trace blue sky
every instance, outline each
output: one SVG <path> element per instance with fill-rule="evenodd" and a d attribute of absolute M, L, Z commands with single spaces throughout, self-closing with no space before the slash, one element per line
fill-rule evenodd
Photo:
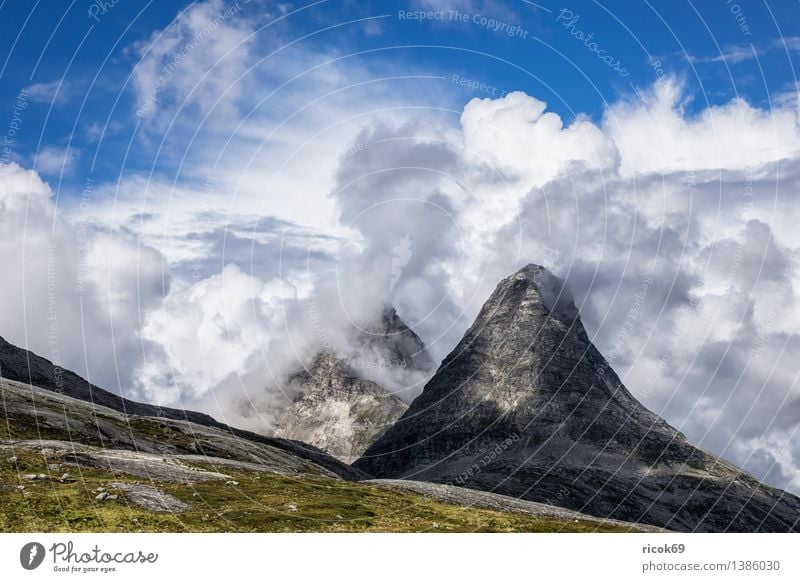
<path fill-rule="evenodd" d="M 193 3 L 75 0 L 0 3 L 0 271 L 5 273 L 0 335 L 131 398 L 203 410 L 232 424 L 267 432 L 285 397 L 281 382 L 333 337 L 342 353 L 364 359 L 350 333 L 391 303 L 440 361 L 455 346 L 498 281 L 530 261 L 543 264 L 567 280 L 592 339 L 635 396 L 698 443 L 777 485 L 800 492 L 800 385 L 795 372 L 800 353 L 800 109 L 796 70 L 800 63 L 800 12 L 797 1 L 646 2 L 419 0 L 405 2 L 204 0 Z M 374 379 L 408 400 L 423 387 L 389 371 Z"/>
<path fill-rule="evenodd" d="M 547 102 L 550 109 L 568 120 L 580 112 L 598 118 L 607 102 L 653 83 L 660 74 L 676 75 L 685 81 L 691 112 L 741 96 L 756 105 L 768 107 L 770 97 L 793 88 L 800 51 L 800 16 L 795 2 L 659 3 L 578 1 L 567 3 L 511 1 L 485 2 L 353 2 L 333 0 L 274 8 L 278 3 L 253 1 L 241 7 L 253 24 L 255 42 L 267 45 L 275 36 L 308 48 L 334 48 L 378 70 L 385 63 L 439 78 L 436 96 L 420 91 L 414 102 L 422 106 L 441 105 L 457 109 L 474 96 L 490 96 L 490 92 L 453 83 L 453 76 L 497 89 L 494 94 L 520 90 Z M 63 195 L 70 195 L 90 173 L 96 180 L 113 179 L 121 171 L 160 169 L 171 173 L 170 160 L 157 160 L 143 151 L 126 152 L 136 124 L 130 77 L 138 57 L 130 48 L 171 23 L 183 5 L 177 2 L 118 2 L 103 13 L 98 4 L 83 0 L 66 4 L 41 0 L 33 3 L 4 2 L 0 8 L 0 53 L 2 57 L 1 118 L 12 118 L 15 94 L 29 85 L 63 83 L 55 104 L 50 102 L 54 86 L 32 105 L 16 144 L 15 155 L 30 160 L 41 147 L 71 144 L 82 152 L 75 170 L 63 176 Z M 589 49 L 580 34 L 591 35 L 604 55 L 613 56 L 629 74 L 618 75 Z M 418 21 L 402 14 L 443 9 L 438 20 Z M 114 127 L 98 145 L 96 137 L 87 140 L 87 131 L 108 124 Z M 519 32 L 509 37 L 505 25 L 519 27 Z M 503 27 L 492 31 L 489 18 Z M 654 60 L 662 64 L 663 73 L 653 66 Z M 274 14 L 264 16 L 265 4 Z"/>

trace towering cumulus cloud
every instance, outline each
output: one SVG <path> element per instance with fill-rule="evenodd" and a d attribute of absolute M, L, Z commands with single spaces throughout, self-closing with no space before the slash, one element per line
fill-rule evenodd
<path fill-rule="evenodd" d="M 76 370 L 96 383 L 121 391 L 130 386 L 130 380 L 141 359 L 140 322 L 149 309 L 157 305 L 169 286 L 169 276 L 164 272 L 162 258 L 158 251 L 117 234 L 112 234 L 89 220 L 88 213 L 74 222 L 63 219 L 54 203 L 52 189 L 34 172 L 12 163 L 0 167 L 0 268 L 5 275 L 0 313 L 4 336 L 8 341 L 35 351 L 63 367 Z"/>

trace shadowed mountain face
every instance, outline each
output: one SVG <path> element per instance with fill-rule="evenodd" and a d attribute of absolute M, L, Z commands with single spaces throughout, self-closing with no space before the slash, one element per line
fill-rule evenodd
<path fill-rule="evenodd" d="M 529 265 L 500 283 L 462 339 L 402 418 L 370 447 L 354 466 L 376 476 L 450 483 L 561 506 L 598 516 L 644 523 L 685 531 L 800 531 L 800 498 L 764 485 L 736 467 L 691 445 L 683 435 L 639 403 L 625 388 L 613 370 L 588 339 L 575 306 L 563 282 L 538 265 Z"/>
<path fill-rule="evenodd" d="M 373 377 L 390 368 L 395 377 L 413 379 L 433 371 L 433 363 L 421 339 L 405 325 L 393 309 L 387 309 L 378 324 L 359 333 L 364 358 L 348 358 L 327 352 L 319 353 L 307 368 L 290 376 L 289 383 L 299 388 L 299 396 L 279 417 L 275 430 L 275 436 L 305 442 L 323 450 L 346 463 L 352 463 L 390 426 L 405 412 L 407 404 L 376 382 L 364 377 L 371 372 Z"/>

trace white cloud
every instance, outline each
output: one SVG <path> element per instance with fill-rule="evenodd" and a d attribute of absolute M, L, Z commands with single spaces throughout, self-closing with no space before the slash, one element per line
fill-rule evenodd
<path fill-rule="evenodd" d="M 24 88 L 25 97 L 35 102 L 57 105 L 62 105 L 67 102 L 73 91 L 73 87 L 71 83 L 64 79 L 59 79 L 48 82 L 32 84 Z"/>
<path fill-rule="evenodd" d="M 797 102 L 777 104 L 771 111 L 759 109 L 739 98 L 721 106 L 714 106 L 703 109 L 694 117 L 686 113 L 685 95 L 679 83 L 669 79 L 665 79 L 633 99 L 608 106 L 604 119 L 604 130 L 615 142 L 621 153 L 623 175 L 711 170 L 742 170 L 761 167 L 779 160 L 793 158 L 800 154 L 800 137 Z"/>
<path fill-rule="evenodd" d="M 773 44 L 774 48 L 782 48 L 787 51 L 800 52 L 800 37 L 793 36 L 795 37 L 783 37 L 775 40 Z"/>
<path fill-rule="evenodd" d="M 161 255 L 153 249 L 109 232 L 102 232 L 85 221 L 66 222 L 57 212 L 52 200 L 53 192 L 37 173 L 14 164 L 0 165 L 0 269 L 9 276 L 3 286 L 3 300 L 0 304 L 0 329 L 8 341 L 28 348 L 113 390 L 125 390 L 140 359 L 141 343 L 137 335 L 141 319 L 149 309 L 156 305 L 169 286 L 170 277 L 163 272 Z"/>
<path fill-rule="evenodd" d="M 759 49 L 752 45 L 745 45 L 741 46 L 731 46 L 721 51 L 719 55 L 704 57 L 686 55 L 687 60 L 692 64 L 703 63 L 715 63 L 736 64 L 756 59 L 765 54 L 765 50 Z"/>
<path fill-rule="evenodd" d="M 133 46 L 131 52 L 138 58 L 132 78 L 136 94 L 136 110 L 139 117 L 146 119 L 168 120 L 179 108 L 197 106 L 203 114 L 216 106 L 224 106 L 223 98 L 229 103 L 238 96 L 241 88 L 237 81 L 245 69 L 254 31 L 252 19 L 241 18 L 241 4 L 225 4 L 222 0 L 209 0 L 191 5 L 164 30 L 153 33 L 150 38 Z"/>
<path fill-rule="evenodd" d="M 547 104 L 521 92 L 513 92 L 500 99 L 474 99 L 467 104 L 461 117 L 465 148 L 504 171 L 507 167 L 515 176 L 523 177 L 526 186 L 541 186 L 556 177 L 569 164 L 584 166 L 588 169 L 615 168 L 618 155 L 613 143 L 599 128 L 584 117 L 580 117 L 566 127 L 558 114 L 546 111 Z"/>
<path fill-rule="evenodd" d="M 34 165 L 35 170 L 43 174 L 51 175 L 66 174 L 71 172 L 80 156 L 80 150 L 74 147 L 64 148 L 53 146 L 44 146 L 36 153 Z"/>
<path fill-rule="evenodd" d="M 260 355 L 264 356 L 272 335 L 283 329 L 285 313 L 285 301 L 295 299 L 295 289 L 278 279 L 265 283 L 234 265 L 227 265 L 220 273 L 189 285 L 184 283 L 176 286 L 163 304 L 149 315 L 142 331 L 142 338 L 163 346 L 162 357 L 150 359 L 141 370 L 136 382 L 142 394 L 150 401 L 161 403 L 174 403 L 177 394 L 184 401 L 196 400 L 215 388 L 233 373 L 243 374 L 259 363 L 252 362 Z M 265 389 L 268 383 L 266 376 L 263 380 Z"/>

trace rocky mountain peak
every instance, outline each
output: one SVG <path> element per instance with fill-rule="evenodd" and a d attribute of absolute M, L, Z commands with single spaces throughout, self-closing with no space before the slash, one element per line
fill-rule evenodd
<path fill-rule="evenodd" d="M 405 412 L 407 404 L 375 380 L 387 374 L 402 379 L 432 372 L 433 363 L 421 339 L 402 321 L 393 308 L 386 308 L 375 325 L 359 332 L 355 342 L 357 349 L 351 354 L 337 354 L 325 349 L 314 356 L 310 363 L 290 376 L 288 383 L 298 396 L 281 414 L 275 428 L 276 436 L 309 443 L 348 463 L 357 459 L 363 451 Z"/>
<path fill-rule="evenodd" d="M 308 443 L 347 463 L 351 463 L 407 409 L 407 404 L 376 383 L 362 378 L 341 359 L 331 352 L 323 352 L 316 356 L 309 367 L 291 376 L 288 382 L 295 386 L 300 396 L 280 415 L 274 431 L 275 436 Z"/>
<path fill-rule="evenodd" d="M 369 448 L 354 466 L 380 478 L 401 478 L 450 483 L 562 506 L 600 516 L 690 531 L 793 531 L 799 527 L 800 499 L 763 485 L 732 465 L 697 448 L 678 431 L 637 402 L 587 336 L 571 296 L 564 282 L 539 265 L 531 264 L 501 281 L 483 306 L 474 323 L 402 417 Z"/>
<path fill-rule="evenodd" d="M 406 368 L 419 371 L 432 371 L 434 363 L 430 356 L 424 343 L 414 331 L 409 328 L 399 316 L 394 307 L 386 306 L 376 324 L 359 332 L 359 340 L 363 342 L 378 356 L 387 362 Z"/>
<path fill-rule="evenodd" d="M 525 327 L 526 322 L 538 325 L 545 319 L 551 318 L 568 327 L 580 316 L 569 289 L 564 281 L 542 266 L 534 264 L 529 264 L 499 283 L 476 319 L 476 325 L 491 324 L 494 320 L 506 324 L 513 320 Z"/>

